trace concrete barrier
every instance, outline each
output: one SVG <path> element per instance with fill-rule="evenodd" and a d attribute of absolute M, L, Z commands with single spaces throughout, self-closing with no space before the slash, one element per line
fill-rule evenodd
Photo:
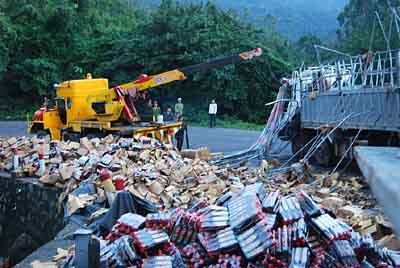
<path fill-rule="evenodd" d="M 379 203 L 383 206 L 385 214 L 388 215 L 395 228 L 396 234 L 400 235 L 400 216 L 399 212 L 400 200 L 400 148 L 387 147 L 358 146 L 354 148 L 354 155 L 357 161 L 359 167 L 371 188 Z"/>
<path fill-rule="evenodd" d="M 58 212 L 57 207 L 58 198 L 63 189 L 45 186 L 36 179 L 32 178 L 16 178 L 9 173 L 0 172 L 0 256 L 10 256 L 11 264 L 15 264 L 42 245 L 46 243 L 54 237 L 64 226 L 62 209 Z"/>

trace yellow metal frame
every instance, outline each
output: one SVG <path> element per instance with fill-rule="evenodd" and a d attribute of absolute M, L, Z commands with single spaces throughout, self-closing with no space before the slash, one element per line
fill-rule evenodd
<path fill-rule="evenodd" d="M 37 121 L 39 120 L 30 121 L 28 118 L 28 133 L 32 133 L 35 126 L 38 125 L 42 125 L 42 129 L 46 131 L 47 130 L 50 134 L 52 139 L 56 140 L 60 140 L 61 138 L 61 130 L 63 126 L 63 125 L 60 119 L 58 111 L 54 109 L 47 111 L 43 113 L 43 121 Z"/>
<path fill-rule="evenodd" d="M 173 82 L 174 81 L 184 80 L 186 79 L 185 74 L 178 70 L 173 70 L 171 71 L 166 72 L 156 75 L 150 76 L 147 81 L 141 82 L 136 81 L 124 84 L 119 86 L 121 88 L 125 90 L 135 89 L 138 91 L 142 91 L 147 90 L 147 89 L 156 87 Z"/>
<path fill-rule="evenodd" d="M 73 130 L 73 132 L 81 133 L 84 129 L 88 128 L 90 129 L 107 130 L 111 129 L 111 122 L 91 121 L 74 121 L 68 123 L 66 128 L 69 128 Z"/>
<path fill-rule="evenodd" d="M 181 128 L 182 124 L 181 122 L 177 122 L 172 124 L 153 127 L 147 127 L 138 129 L 134 131 L 133 137 L 137 139 L 143 136 L 148 136 L 150 133 L 152 137 L 157 139 L 166 144 L 172 144 L 172 139 L 176 132 Z M 173 132 L 169 135 L 168 136 L 168 131 Z"/>

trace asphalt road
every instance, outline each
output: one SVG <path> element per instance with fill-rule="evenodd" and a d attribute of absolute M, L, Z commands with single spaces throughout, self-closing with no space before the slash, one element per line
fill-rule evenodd
<path fill-rule="evenodd" d="M 220 152 L 227 153 L 245 149 L 253 144 L 261 132 L 255 131 L 232 129 L 213 128 L 213 129 L 197 127 L 189 127 L 188 128 L 190 148 L 207 147 L 213 152 Z M 4 137 L 15 136 L 20 136 L 27 135 L 26 129 L 27 127 L 26 122 L 20 121 L 0 121 L 0 136 Z M 184 146 L 186 146 L 185 142 Z"/>
<path fill-rule="evenodd" d="M 22 136 L 27 134 L 27 123 L 23 121 L 0 121 L 0 137 L 1 137 Z"/>

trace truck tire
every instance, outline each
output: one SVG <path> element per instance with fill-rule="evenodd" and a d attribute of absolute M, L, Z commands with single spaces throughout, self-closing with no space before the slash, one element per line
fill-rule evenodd
<path fill-rule="evenodd" d="M 300 133 L 293 137 L 292 140 L 292 150 L 293 154 L 295 154 L 302 149 L 305 144 L 307 144 L 307 140 L 306 142 L 305 136 Z M 304 148 L 297 156 L 297 160 L 298 160 L 302 159 L 305 155 L 306 151 Z"/>
<path fill-rule="evenodd" d="M 327 167 L 331 165 L 332 164 L 333 156 L 334 153 L 333 146 L 329 141 L 325 140 L 316 151 L 313 155 L 312 158 L 313 161 L 317 164 L 321 166 Z"/>
<path fill-rule="evenodd" d="M 297 160 L 302 160 L 309 149 L 310 148 L 302 148 L 316 135 L 312 132 L 303 129 L 303 130 L 296 131 L 296 132 L 291 139 L 292 151 L 293 154 L 296 154 L 298 151 L 303 150 L 296 156 Z"/>

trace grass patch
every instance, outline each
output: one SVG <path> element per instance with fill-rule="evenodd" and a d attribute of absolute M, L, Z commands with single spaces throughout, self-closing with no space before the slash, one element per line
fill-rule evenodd
<path fill-rule="evenodd" d="M 3 121 L 26 121 L 27 119 L 27 114 L 29 114 L 29 118 L 31 119 L 33 115 L 33 112 L 29 111 L 0 111 L 0 120 Z"/>

